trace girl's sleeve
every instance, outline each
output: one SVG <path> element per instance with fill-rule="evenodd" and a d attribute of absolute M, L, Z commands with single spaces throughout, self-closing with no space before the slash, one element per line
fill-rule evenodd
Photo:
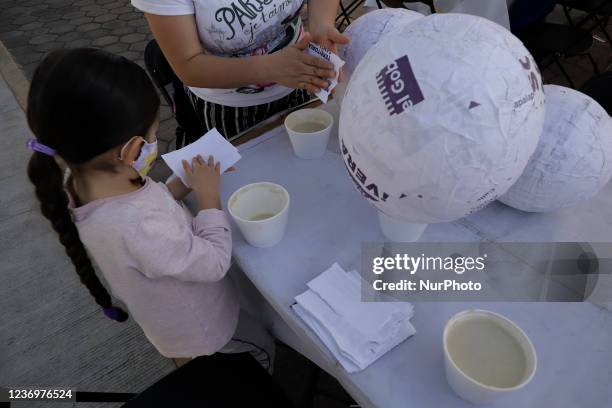
<path fill-rule="evenodd" d="M 213 282 L 222 279 L 230 267 L 232 246 L 230 225 L 224 212 L 216 209 L 207 209 L 199 212 L 192 222 L 192 226 L 174 221 L 167 218 L 163 211 L 157 211 L 146 214 L 136 225 L 132 224 L 129 231 L 125 236 L 125 246 L 129 264 L 149 278 L 157 278 L 170 277 L 185 281 L 200 282 Z"/>
<path fill-rule="evenodd" d="M 131 0 L 131 5 L 141 11 L 152 14 L 169 16 L 182 15 L 188 15 L 195 14 L 195 10 L 193 0 Z"/>

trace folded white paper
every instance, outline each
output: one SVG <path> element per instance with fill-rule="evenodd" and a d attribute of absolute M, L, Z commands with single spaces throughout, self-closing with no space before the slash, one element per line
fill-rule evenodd
<path fill-rule="evenodd" d="M 368 349 L 360 353 L 355 351 L 347 350 L 345 342 L 341 339 L 347 339 L 356 338 L 354 334 L 349 334 L 349 332 L 340 333 L 338 329 L 328 326 L 329 314 L 323 314 L 322 320 L 316 317 L 316 312 L 312 312 L 308 309 L 299 303 L 293 304 L 293 310 L 316 335 L 329 350 L 348 373 L 353 373 L 364 369 L 409 337 L 415 334 L 415 328 L 408 322 L 398 326 L 398 330 L 395 336 L 382 343 L 371 342 L 371 345 L 377 347 Z M 323 302 L 319 297 L 318 301 Z"/>
<path fill-rule="evenodd" d="M 391 336 L 398 321 L 413 318 L 413 307 L 410 303 L 396 302 L 389 298 L 389 302 L 361 302 L 362 279 L 356 271 L 346 272 L 336 263 L 324 273 L 310 281 L 307 286 L 328 304 L 331 309 L 351 323 L 354 328 L 365 335 L 370 339 L 377 341 Z M 374 291 L 369 284 L 362 287 L 369 291 Z"/>
<path fill-rule="evenodd" d="M 337 81 L 339 74 L 340 68 L 346 63 L 335 54 L 328 50 L 318 45 L 313 43 L 309 43 L 307 50 L 308 54 L 325 60 L 333 64 L 333 68 L 336 73 L 336 75 L 333 79 L 329 79 L 327 88 L 322 88 L 316 95 L 323 103 L 327 103 L 329 95 L 333 89 L 337 86 L 338 82 Z"/>
<path fill-rule="evenodd" d="M 396 302 L 361 302 L 361 277 L 353 271 L 347 273 L 336 264 L 308 283 L 309 290 L 297 296 L 293 310 L 316 334 L 349 373 L 364 369 L 394 347 L 416 332 L 409 319 L 413 316 L 412 304 Z"/>
<path fill-rule="evenodd" d="M 220 164 L 220 170 L 222 174 L 230 167 L 236 163 L 241 157 L 237 149 L 222 136 L 216 129 L 212 129 L 196 141 L 178 150 L 164 154 L 162 158 L 175 175 L 177 175 L 186 186 L 188 186 L 182 164 L 182 160 L 186 160 L 191 164 L 194 157 L 201 155 L 206 161 L 211 154 Z"/>

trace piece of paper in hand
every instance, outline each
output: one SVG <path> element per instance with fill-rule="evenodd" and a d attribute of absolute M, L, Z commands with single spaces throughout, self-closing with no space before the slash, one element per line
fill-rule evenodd
<path fill-rule="evenodd" d="M 327 88 L 320 90 L 316 95 L 323 103 L 327 103 L 329 95 L 336 86 L 338 82 L 337 81 L 340 70 L 340 68 L 346 63 L 341 59 L 337 55 L 326 49 L 318 45 L 313 43 L 309 43 L 307 50 L 308 54 L 325 60 L 332 63 L 334 67 L 336 74 L 335 78 L 328 80 L 329 84 Z"/>
<path fill-rule="evenodd" d="M 178 150 L 162 155 L 162 158 L 175 175 L 179 177 L 186 186 L 188 185 L 182 163 L 182 160 L 186 160 L 191 164 L 194 157 L 200 154 L 204 160 L 208 160 L 209 155 L 213 156 L 216 162 L 220 162 L 220 171 L 222 175 L 226 170 L 237 162 L 241 157 L 237 149 L 222 136 L 216 129 L 212 129 L 196 141 Z"/>

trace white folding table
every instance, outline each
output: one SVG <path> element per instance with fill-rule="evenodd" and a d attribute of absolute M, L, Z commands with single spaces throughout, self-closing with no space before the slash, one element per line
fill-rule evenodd
<path fill-rule="evenodd" d="M 361 243 L 385 241 L 378 227 L 376 210 L 360 196 L 347 174 L 338 150 L 336 130 L 324 158 L 305 161 L 294 156 L 285 129 L 281 126 L 241 146 L 242 159 L 237 163 L 237 171 L 222 176 L 221 190 L 224 206 L 230 194 L 245 184 L 261 181 L 271 181 L 282 185 L 289 191 L 291 198 L 289 222 L 284 239 L 273 248 L 259 249 L 247 244 L 234 224 L 233 233 L 233 255 L 247 277 L 262 295 L 261 300 L 273 308 L 272 331 L 282 340 L 312 360 L 336 378 L 361 406 L 386 408 L 471 407 L 453 394 L 445 379 L 442 348 L 442 331 L 447 320 L 455 313 L 468 308 L 488 309 L 503 314 L 518 323 L 531 338 L 537 350 L 539 363 L 536 375 L 527 387 L 490 405 L 496 408 L 509 407 L 601 408 L 612 407 L 612 309 L 590 303 L 463 303 L 433 302 L 416 304 L 413 323 L 418 332 L 363 371 L 351 375 L 343 370 L 321 342 L 290 309 L 294 297 L 305 290 L 307 282 L 336 262 L 346 269 L 359 269 Z M 576 207 L 549 214 L 525 214 L 495 202 L 476 214 L 452 223 L 430 225 L 421 238 L 422 242 L 528 241 L 612 241 L 612 185 L 608 185 L 597 197 Z M 335 113 L 335 104 L 331 102 L 325 108 Z M 188 199 L 188 204 L 193 209 L 194 203 Z"/>

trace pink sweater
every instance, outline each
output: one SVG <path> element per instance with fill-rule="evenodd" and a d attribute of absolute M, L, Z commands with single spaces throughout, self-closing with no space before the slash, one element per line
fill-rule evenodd
<path fill-rule="evenodd" d="M 224 212 L 216 209 L 202 210 L 194 218 L 172 197 L 165 184 L 155 182 L 147 178 L 145 185 L 137 191 L 108 199 L 97 200 L 75 209 L 71 198 L 70 209 L 82 241 L 104 276 L 114 295 L 125 303 L 131 315 L 143 330 L 146 336 L 162 355 L 169 357 L 189 357 L 212 354 L 225 345 L 233 335 L 238 321 L 239 305 L 231 283 L 225 275 L 230 265 L 232 243 L 230 226 Z"/>

